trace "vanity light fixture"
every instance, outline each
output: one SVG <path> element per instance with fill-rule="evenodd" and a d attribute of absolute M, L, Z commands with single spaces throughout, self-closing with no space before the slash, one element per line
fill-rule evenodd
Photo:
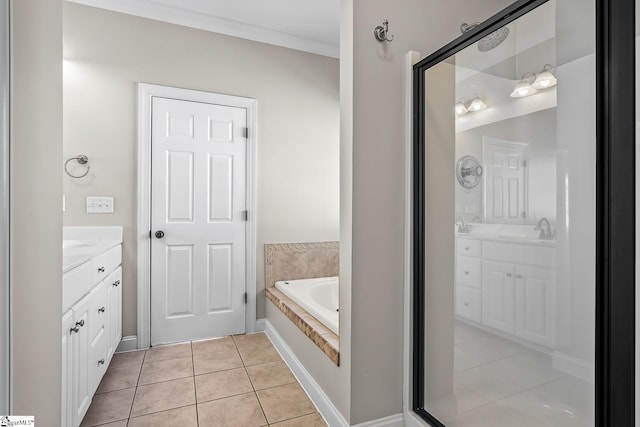
<path fill-rule="evenodd" d="M 480 111 L 485 109 L 488 107 L 487 106 L 480 97 L 476 94 L 474 94 L 474 97 L 470 104 L 468 108 L 469 111 L 474 112 Z"/>
<path fill-rule="evenodd" d="M 541 72 L 537 75 L 535 80 L 532 85 L 532 87 L 538 90 L 545 89 L 555 86 L 557 83 L 557 79 L 552 70 L 555 70 L 555 68 L 549 64 L 545 64 Z"/>
<path fill-rule="evenodd" d="M 454 109 L 457 116 L 463 116 L 470 112 L 475 112 L 483 110 L 487 108 L 487 106 L 484 102 L 478 95 L 474 93 L 472 101 L 467 101 L 466 98 L 462 98 L 456 103 Z"/>
<path fill-rule="evenodd" d="M 466 105 L 466 100 L 465 98 L 461 98 L 455 105 L 454 109 L 457 116 L 462 116 L 466 115 L 469 111 Z"/>
<path fill-rule="evenodd" d="M 516 98 L 524 97 L 532 95 L 537 93 L 537 89 L 533 87 L 529 80 L 535 80 L 535 74 L 531 72 L 523 74 L 522 78 L 510 95 L 511 97 Z M 527 74 L 530 74 L 531 76 L 527 78 Z"/>

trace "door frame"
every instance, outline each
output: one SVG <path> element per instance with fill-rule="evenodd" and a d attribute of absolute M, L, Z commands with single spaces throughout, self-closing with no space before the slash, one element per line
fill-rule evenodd
<path fill-rule="evenodd" d="M 245 329 L 248 334 L 256 331 L 256 243 L 257 205 L 256 201 L 257 175 L 257 103 L 255 99 L 173 87 L 138 83 L 138 148 L 137 239 L 137 348 L 141 349 L 150 347 L 151 331 L 150 311 L 151 269 L 150 233 L 151 227 L 151 137 L 152 97 L 161 97 L 196 102 L 200 102 L 246 109 L 248 133 L 246 151 L 246 203 L 249 214 L 246 223 L 246 250 L 245 265 L 247 301 L 245 315 Z"/>
<path fill-rule="evenodd" d="M 635 215 L 636 180 L 635 151 L 636 128 L 635 123 L 635 0 L 595 0 L 596 50 L 596 247 L 595 404 L 595 425 L 599 427 L 634 425 L 635 407 Z M 426 201 L 424 196 L 425 172 L 423 143 L 425 134 L 424 116 L 425 110 L 425 70 L 547 1 L 543 0 L 518 0 L 478 26 L 414 65 L 412 82 L 413 142 L 411 181 L 411 217 L 406 244 L 410 249 L 406 263 L 409 301 L 411 338 L 410 374 L 412 390 L 407 402 L 412 422 L 414 414 L 429 425 L 444 426 L 424 408 L 425 304 L 425 277 L 423 268 L 425 237 L 424 221 Z"/>

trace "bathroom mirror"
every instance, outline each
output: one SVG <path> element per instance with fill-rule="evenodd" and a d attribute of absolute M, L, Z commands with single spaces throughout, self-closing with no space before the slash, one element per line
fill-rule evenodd
<path fill-rule="evenodd" d="M 468 189 L 476 187 L 481 181 L 483 170 L 483 168 L 475 157 L 471 156 L 463 156 L 458 161 L 456 165 L 456 177 L 458 182 L 463 188 Z"/>

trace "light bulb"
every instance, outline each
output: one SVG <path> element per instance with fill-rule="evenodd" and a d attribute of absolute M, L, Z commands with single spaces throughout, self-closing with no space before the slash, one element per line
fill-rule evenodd
<path fill-rule="evenodd" d="M 459 102 L 455 104 L 455 112 L 458 116 L 462 116 L 467 114 L 468 112 L 468 110 L 464 103 L 461 101 L 459 101 Z"/>
<path fill-rule="evenodd" d="M 476 112 L 487 108 L 486 104 L 478 97 L 476 96 L 472 101 L 469 107 L 469 111 Z"/>
<path fill-rule="evenodd" d="M 516 86 L 510 96 L 516 98 L 529 96 L 537 93 L 537 90 L 533 87 L 525 80 L 521 80 Z"/>
<path fill-rule="evenodd" d="M 545 70 L 537 75 L 536 79 L 532 85 L 533 88 L 538 89 L 546 89 L 555 86 L 557 83 L 557 79 L 549 70 Z"/>

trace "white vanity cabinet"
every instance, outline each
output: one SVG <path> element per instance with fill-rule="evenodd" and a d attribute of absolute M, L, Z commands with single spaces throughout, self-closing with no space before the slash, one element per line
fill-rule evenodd
<path fill-rule="evenodd" d="M 122 285 L 121 261 L 122 253 L 121 244 L 111 245 L 103 243 L 96 246 L 94 256 L 87 256 L 85 260 L 67 271 L 63 275 L 62 357 L 62 417 L 61 426 L 66 427 L 75 427 L 79 426 L 88 409 L 94 394 L 121 339 Z"/>
<path fill-rule="evenodd" d="M 457 238 L 456 247 L 456 315 L 461 318 L 470 320 L 488 327 L 546 347 L 554 348 L 555 343 L 556 301 L 556 277 L 555 268 L 556 250 L 554 246 L 547 245 L 520 243 L 503 243 L 490 240 Z M 469 258 L 470 252 L 475 257 Z"/>

